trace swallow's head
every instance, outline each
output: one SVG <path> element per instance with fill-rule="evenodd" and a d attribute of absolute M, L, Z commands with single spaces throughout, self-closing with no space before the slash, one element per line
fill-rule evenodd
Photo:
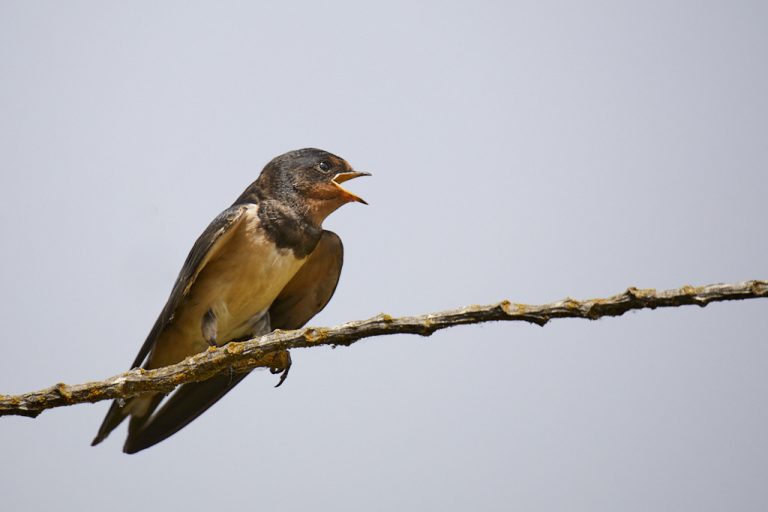
<path fill-rule="evenodd" d="M 351 202 L 367 203 L 363 199 L 342 187 L 341 183 L 360 176 L 370 176 L 370 173 L 356 171 L 344 159 L 322 150 L 307 148 L 286 153 L 275 158 L 265 167 L 259 179 L 262 189 L 273 197 L 286 200 L 305 210 L 313 220 L 320 222 L 331 213 L 344 204 Z"/>

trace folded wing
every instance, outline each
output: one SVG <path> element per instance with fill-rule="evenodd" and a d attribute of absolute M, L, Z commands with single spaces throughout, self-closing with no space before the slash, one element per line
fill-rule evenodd
<path fill-rule="evenodd" d="M 293 278 L 283 289 L 269 309 L 271 329 L 287 330 L 300 328 L 325 307 L 336 289 L 343 262 L 343 247 L 340 238 L 333 232 L 323 231 L 320 241 L 305 263 Z M 243 379 L 249 372 L 234 374 L 225 373 L 202 382 L 185 384 L 175 391 L 163 406 L 146 421 L 130 429 L 124 448 L 125 453 L 134 453 L 149 447 L 171 436 L 203 413 Z"/>

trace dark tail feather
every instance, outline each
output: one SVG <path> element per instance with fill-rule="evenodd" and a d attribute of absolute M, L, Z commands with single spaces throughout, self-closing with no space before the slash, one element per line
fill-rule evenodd
<path fill-rule="evenodd" d="M 97 433 L 90 446 L 95 446 L 101 442 L 126 418 L 127 414 L 120 405 L 117 400 L 114 400 L 111 405 Z"/>
<path fill-rule="evenodd" d="M 139 431 L 147 422 L 151 417 L 152 412 L 156 409 L 165 396 L 164 394 L 156 394 L 151 397 L 148 405 L 146 405 L 141 416 L 137 415 L 132 415 L 129 422 L 128 431 L 129 436 Z"/>
<path fill-rule="evenodd" d="M 154 415 L 140 425 L 130 425 L 129 433 L 123 448 L 124 453 L 132 454 L 154 445 L 174 434 L 199 416 L 214 404 L 245 377 L 249 372 L 231 375 L 227 374 L 219 375 L 205 381 L 182 385 Z"/>
<path fill-rule="evenodd" d="M 165 395 L 159 393 L 152 395 L 143 395 L 127 400 L 121 407 L 118 400 L 113 401 L 97 434 L 92 443 L 92 447 L 102 441 L 118 426 L 122 423 L 125 418 L 130 416 L 129 433 L 139 430 L 149 418 L 152 412 L 158 405 Z"/>

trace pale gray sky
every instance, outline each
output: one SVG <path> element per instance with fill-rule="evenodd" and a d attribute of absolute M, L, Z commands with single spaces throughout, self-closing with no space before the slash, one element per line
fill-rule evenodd
<path fill-rule="evenodd" d="M 108 377 L 127 368 L 151 326 L 194 239 L 257 175 L 269 158 L 288 150 L 312 145 L 337 153 L 375 177 L 350 184 L 371 206 L 348 205 L 325 223 L 345 240 L 346 263 L 335 298 L 311 324 L 331 325 L 380 313 L 412 314 L 505 299 L 531 303 L 614 294 L 630 286 L 662 288 L 767 277 L 765 222 L 768 159 L 768 5 L 764 2 L 355 2 L 283 2 L 267 8 L 254 2 L 32 2 L 0 1 L 0 271 L 2 342 L 0 394 Z M 7 510 L 149 509 L 366 510 L 765 510 L 768 505 L 768 301 L 636 313 L 595 322 L 559 321 L 544 327 L 504 324 L 457 328 L 426 339 L 409 336 L 369 340 L 348 348 L 297 351 L 290 378 L 280 390 L 267 372 L 252 375 L 215 407 L 174 437 L 134 457 L 121 454 L 124 428 L 96 448 L 88 447 L 108 404 L 56 409 L 34 419 L 0 418 L 0 494 Z"/>

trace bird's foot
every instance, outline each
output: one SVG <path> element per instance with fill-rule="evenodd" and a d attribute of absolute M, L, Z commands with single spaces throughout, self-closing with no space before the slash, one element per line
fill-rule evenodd
<path fill-rule="evenodd" d="M 287 377 L 292 363 L 290 353 L 286 351 L 275 352 L 270 367 L 270 372 L 273 374 L 280 374 L 279 380 L 275 387 L 279 387 L 283 384 Z"/>

